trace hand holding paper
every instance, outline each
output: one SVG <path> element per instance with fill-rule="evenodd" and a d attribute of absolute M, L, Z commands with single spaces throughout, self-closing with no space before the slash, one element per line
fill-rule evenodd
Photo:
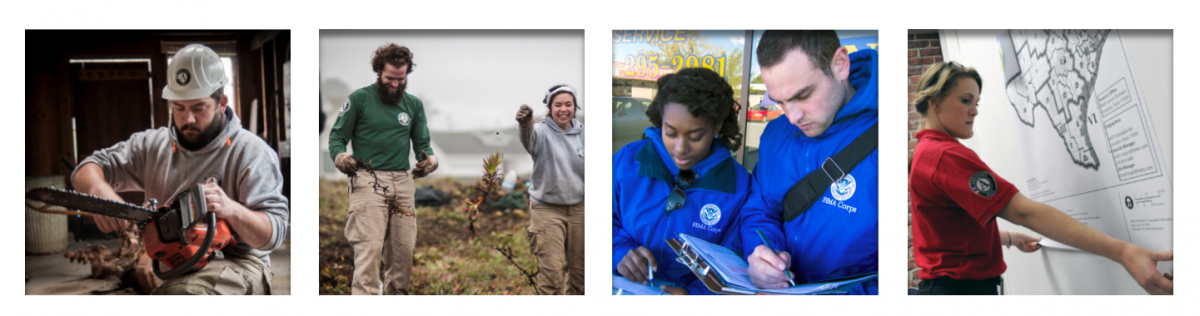
<path fill-rule="evenodd" d="M 1012 246 L 1017 247 L 1020 251 L 1028 253 L 1039 250 L 1042 247 L 1037 243 L 1043 239 L 1039 237 L 1032 237 L 1022 233 L 1010 231 L 1008 232 L 1010 240 Z"/>

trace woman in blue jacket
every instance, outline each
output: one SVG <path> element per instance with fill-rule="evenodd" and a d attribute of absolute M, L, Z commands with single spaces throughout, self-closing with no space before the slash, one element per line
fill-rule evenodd
<path fill-rule="evenodd" d="M 683 233 L 714 243 L 728 246 L 738 243 L 739 210 L 748 197 L 749 173 L 731 157 L 730 150 L 740 149 L 742 137 L 737 126 L 737 108 L 730 85 L 712 70 L 691 68 L 658 78 L 657 84 L 659 91 L 646 113 L 653 125 L 645 130 L 645 139 L 625 146 L 613 156 L 613 259 L 612 272 L 638 283 L 648 284 L 651 273 L 656 283 L 667 282 L 659 287 L 670 294 L 711 294 L 687 267 L 673 260 L 675 254 L 665 240 Z"/>

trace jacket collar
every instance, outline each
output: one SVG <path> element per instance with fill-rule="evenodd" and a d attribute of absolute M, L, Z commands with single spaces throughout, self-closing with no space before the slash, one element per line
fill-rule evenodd
<path fill-rule="evenodd" d="M 540 123 L 545 124 L 549 127 L 552 132 L 559 133 L 564 133 L 567 135 L 573 135 L 577 134 L 582 133 L 583 129 L 582 123 L 575 119 L 571 119 L 571 126 L 568 130 L 564 132 L 551 117 L 548 115 L 543 117 Z"/>
<path fill-rule="evenodd" d="M 878 79 L 876 75 L 878 66 L 877 52 L 872 49 L 864 49 L 849 55 L 851 63 L 851 68 L 848 80 L 855 88 L 856 92 L 849 102 L 840 109 L 835 118 L 835 122 L 846 117 L 868 111 L 878 110 Z"/>
<path fill-rule="evenodd" d="M 950 142 L 959 143 L 958 139 L 946 133 L 939 130 L 926 128 L 921 130 L 915 135 L 918 140 L 931 139 L 929 140 L 945 141 Z"/>
<path fill-rule="evenodd" d="M 715 142 L 713 142 L 710 155 L 692 167 L 692 171 L 696 173 L 697 179 L 686 189 L 705 189 L 723 192 L 730 194 L 736 193 L 736 173 L 733 160 L 729 151 Z M 662 180 L 673 187 L 679 170 L 667 152 L 661 138 L 661 130 L 656 127 L 648 127 L 645 131 L 645 136 L 650 139 L 650 143 L 640 149 L 634 157 L 639 166 L 638 175 Z"/>

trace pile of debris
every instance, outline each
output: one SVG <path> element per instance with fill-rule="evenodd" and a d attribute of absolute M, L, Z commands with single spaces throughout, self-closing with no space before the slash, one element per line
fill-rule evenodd
<path fill-rule="evenodd" d="M 91 265 L 91 278 L 98 279 L 106 279 L 113 277 L 121 282 L 116 287 L 132 287 L 136 286 L 138 291 L 132 291 L 132 293 L 149 293 L 163 282 L 152 273 L 152 261 L 145 253 L 143 246 L 139 241 L 140 234 L 135 223 L 131 223 L 117 233 L 121 241 L 121 246 L 114 252 L 103 245 L 94 245 L 71 252 L 64 253 L 64 257 L 75 263 Z M 118 290 L 116 288 L 95 291 L 100 292 Z M 120 290 L 127 293 L 133 289 Z"/>

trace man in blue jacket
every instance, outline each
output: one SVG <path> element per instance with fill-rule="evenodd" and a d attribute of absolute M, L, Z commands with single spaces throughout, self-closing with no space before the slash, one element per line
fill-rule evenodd
<path fill-rule="evenodd" d="M 843 278 L 878 271 L 878 151 L 874 150 L 853 169 L 823 192 L 812 206 L 793 218 L 784 218 L 783 199 L 792 186 L 812 171 L 820 173 L 822 165 L 878 122 L 877 54 L 875 50 L 863 50 L 850 54 L 833 31 L 766 31 L 756 51 L 769 98 L 780 104 L 787 118 L 770 122 L 761 136 L 758 162 L 753 173 L 752 194 L 742 211 L 747 220 L 740 232 L 753 283 L 761 288 L 782 288 L 790 286 L 783 270 L 792 270 L 796 284 Z M 849 294 L 877 294 L 877 279 L 856 286 Z M 773 245 L 785 247 L 777 253 L 764 244 L 755 232 L 762 229 Z"/>

